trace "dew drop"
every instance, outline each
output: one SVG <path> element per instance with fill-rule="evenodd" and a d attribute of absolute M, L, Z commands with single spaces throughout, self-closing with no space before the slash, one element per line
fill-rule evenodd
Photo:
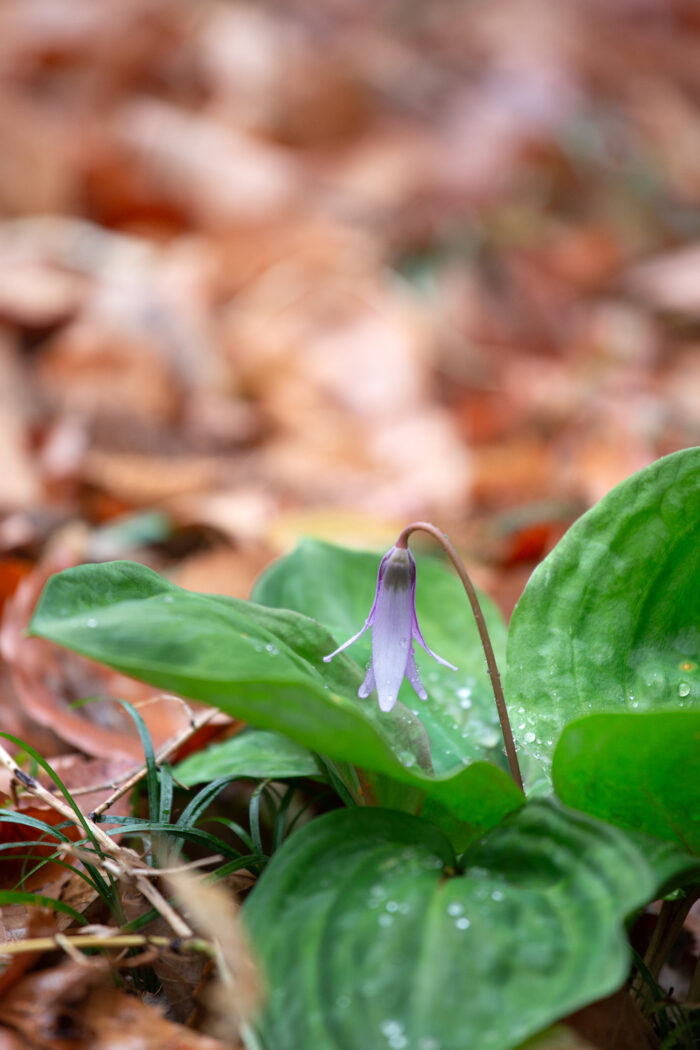
<path fill-rule="evenodd" d="M 395 1020 L 386 1020 L 380 1023 L 380 1032 L 389 1039 L 403 1034 L 404 1026 L 402 1022 Z"/>
<path fill-rule="evenodd" d="M 524 740 L 528 743 L 532 743 L 536 740 L 536 735 L 533 731 L 528 731 L 524 736 Z"/>
<path fill-rule="evenodd" d="M 380 926 L 387 927 L 393 924 L 393 916 L 389 914 L 384 913 L 379 916 L 378 922 Z"/>
<path fill-rule="evenodd" d="M 465 917 L 461 917 L 456 920 L 455 925 L 456 928 L 462 930 L 468 929 L 470 925 L 470 920 Z"/>
<path fill-rule="evenodd" d="M 678 688 L 678 693 L 680 697 L 687 697 L 690 693 L 690 686 L 687 682 L 681 681 Z"/>
<path fill-rule="evenodd" d="M 97 626 L 97 620 L 94 618 L 89 618 L 86 622 L 86 626 L 89 628 L 93 628 Z"/>
<path fill-rule="evenodd" d="M 464 910 L 463 906 L 459 901 L 454 901 L 449 904 L 447 908 L 447 913 L 451 916 L 458 916 L 462 914 Z"/>

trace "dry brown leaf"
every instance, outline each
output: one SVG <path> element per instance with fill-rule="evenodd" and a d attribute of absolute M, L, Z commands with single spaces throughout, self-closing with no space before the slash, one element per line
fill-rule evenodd
<path fill-rule="evenodd" d="M 231 1050 L 218 1041 L 166 1020 L 158 1010 L 109 985 L 109 961 L 99 958 L 86 959 L 84 963 L 66 961 L 56 968 L 25 977 L 0 1000 L 0 1022 L 19 1033 L 33 1050 L 164 1050 Z"/>
<path fill-rule="evenodd" d="M 0 98 L 0 139 L 2 146 L 0 153 L 0 213 L 3 217 L 34 212 L 42 213 L 69 211 L 76 183 L 75 157 L 72 150 L 70 129 L 37 101 L 5 87 Z"/>
<path fill-rule="evenodd" d="M 188 557 L 182 561 L 174 581 L 180 586 L 188 590 L 247 599 L 250 595 L 254 582 L 271 559 L 270 553 L 261 549 L 235 550 L 228 547 L 220 547 Z"/>
<path fill-rule="evenodd" d="M 680 249 L 652 258 L 633 267 L 626 276 L 626 286 L 645 303 L 658 309 L 681 313 L 694 317 L 700 316 L 700 245 L 690 244 Z"/>
<path fill-rule="evenodd" d="M 627 989 L 623 988 L 611 996 L 591 1004 L 567 1018 L 567 1022 L 580 1036 L 591 1041 L 598 1050 L 658 1050 L 659 1041 L 650 1024 L 642 1015 Z"/>
<path fill-rule="evenodd" d="M 0 1050 L 28 1050 L 26 1043 L 8 1029 L 0 1026 Z"/>
<path fill-rule="evenodd" d="M 700 443 L 700 347 L 693 343 L 679 353 L 662 379 L 661 405 L 682 432 L 698 436 L 694 443 Z M 691 436 L 689 443 L 694 440 Z"/>
<path fill-rule="evenodd" d="M 0 319 L 26 328 L 47 328 L 66 321 L 75 314 L 83 298 L 84 283 L 78 276 L 31 264 L 18 267 L 9 266 L 7 260 L 0 258 Z"/>
<path fill-rule="evenodd" d="M 79 562 L 87 536 L 73 532 L 56 538 L 42 565 L 24 579 L 13 598 L 6 604 L 0 630 L 0 651 L 10 670 L 12 686 L 24 713 L 41 725 L 49 726 L 58 736 L 89 754 L 110 758 L 124 758 L 141 761 L 143 751 L 136 728 L 128 714 L 114 698 L 120 698 L 138 704 L 156 748 L 183 729 L 188 722 L 188 713 L 181 702 L 152 692 L 149 687 L 111 671 L 41 639 L 25 637 L 25 630 L 40 591 L 49 575 Z M 93 702 L 72 708 L 73 702 L 88 697 L 99 697 Z"/>
<path fill-rule="evenodd" d="M 542 439 L 526 437 L 490 446 L 483 446 L 474 451 L 472 465 L 473 474 L 472 490 L 474 501 L 494 508 L 515 504 L 547 496 L 552 490 L 552 480 L 557 474 L 556 448 Z"/>
<path fill-rule="evenodd" d="M 38 473 L 30 452 L 28 428 L 29 399 L 21 375 L 18 358 L 12 344 L 0 333 L 0 469 L 2 480 L 0 491 L 0 510 L 6 511 L 34 507 L 41 502 L 42 494 Z"/>
<path fill-rule="evenodd" d="M 239 918 L 238 907 L 230 887 L 184 872 L 168 875 L 168 880 L 185 915 L 199 933 L 217 947 L 218 978 L 207 988 L 206 1002 L 209 1014 L 206 1024 L 207 1030 L 229 1043 L 239 1038 L 241 1024 L 248 1021 L 259 1005 L 261 997 L 261 978 Z"/>
<path fill-rule="evenodd" d="M 304 146 L 330 142 L 356 134 L 363 127 L 368 115 L 368 100 L 357 74 L 338 46 L 319 48 L 317 42 L 290 19 L 251 4 L 241 4 L 212 6 L 201 30 L 201 59 L 222 115 L 242 127 L 261 130 L 284 142 Z"/>
<path fill-rule="evenodd" d="M 152 192 L 161 201 L 170 201 L 196 221 L 211 229 L 217 229 L 223 224 L 234 226 L 253 223 L 290 211 L 298 201 L 299 185 L 295 163 L 288 152 L 261 141 L 204 113 L 194 114 L 177 107 L 144 97 L 135 97 L 115 114 L 113 128 L 116 142 L 124 149 L 124 164 L 146 177 Z"/>
<path fill-rule="evenodd" d="M 270 525 L 279 516 L 279 505 L 270 492 L 258 486 L 252 487 L 242 486 L 235 489 L 216 489 L 207 493 L 186 493 L 163 502 L 162 507 L 179 524 L 187 526 L 196 525 L 209 527 L 234 542 L 255 546 L 265 535 Z"/>
<path fill-rule="evenodd" d="M 112 989 L 101 991 L 90 997 L 81 1014 L 84 1019 L 86 1031 L 84 1041 L 70 1050 L 165 1050 L 239 1050 L 240 1044 L 221 1041 L 165 1019 L 157 1009 L 123 993 Z M 54 1050 L 53 1045 L 46 1050 Z"/>
<path fill-rule="evenodd" d="M 180 391 L 175 378 L 161 356 L 158 342 L 123 331 L 110 331 L 105 325 L 83 321 L 67 327 L 43 353 L 39 363 L 38 378 L 47 398 L 60 411 L 104 418 L 115 417 L 124 425 L 134 416 L 166 425 L 174 420 L 179 409 Z"/>

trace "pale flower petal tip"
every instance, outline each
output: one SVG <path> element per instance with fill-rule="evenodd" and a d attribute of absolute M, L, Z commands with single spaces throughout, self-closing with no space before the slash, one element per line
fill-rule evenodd
<path fill-rule="evenodd" d="M 323 657 L 325 663 L 358 640 L 368 628 L 372 627 L 372 659 L 365 678 L 357 694 L 365 699 L 376 688 L 379 706 L 383 712 L 390 712 L 395 705 L 402 680 L 406 677 L 421 700 L 426 700 L 428 695 L 420 679 L 413 650 L 413 641 L 417 642 L 438 662 L 456 671 L 456 667 L 430 650 L 424 640 L 418 624 L 415 606 L 416 578 L 415 560 L 408 548 L 394 546 L 385 554 L 380 563 L 374 601 L 368 617 L 362 629 L 332 653 Z"/>

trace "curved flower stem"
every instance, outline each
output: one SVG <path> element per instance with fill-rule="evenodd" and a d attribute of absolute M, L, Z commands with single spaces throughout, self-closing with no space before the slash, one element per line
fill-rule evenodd
<path fill-rule="evenodd" d="M 399 548 L 407 548 L 409 536 L 414 532 L 421 531 L 428 533 L 440 544 L 450 559 L 463 585 L 471 606 L 484 652 L 500 722 L 501 729 L 512 778 L 518 787 L 523 791 L 523 784 L 499 673 L 490 638 L 481 607 L 474 586 L 460 557 L 450 540 L 431 523 L 418 521 L 412 523 L 403 529 L 395 545 Z"/>

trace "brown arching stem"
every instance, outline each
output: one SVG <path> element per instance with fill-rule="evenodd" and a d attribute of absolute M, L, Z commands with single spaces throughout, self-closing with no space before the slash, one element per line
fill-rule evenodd
<path fill-rule="evenodd" d="M 523 783 L 499 673 L 489 634 L 475 588 L 459 555 L 450 540 L 431 523 L 418 521 L 410 524 L 402 531 L 394 546 L 407 549 L 409 536 L 416 531 L 426 532 L 438 542 L 450 559 L 461 581 L 467 595 L 476 623 L 485 656 L 499 718 L 506 753 L 512 778 L 518 787 L 523 791 Z"/>

